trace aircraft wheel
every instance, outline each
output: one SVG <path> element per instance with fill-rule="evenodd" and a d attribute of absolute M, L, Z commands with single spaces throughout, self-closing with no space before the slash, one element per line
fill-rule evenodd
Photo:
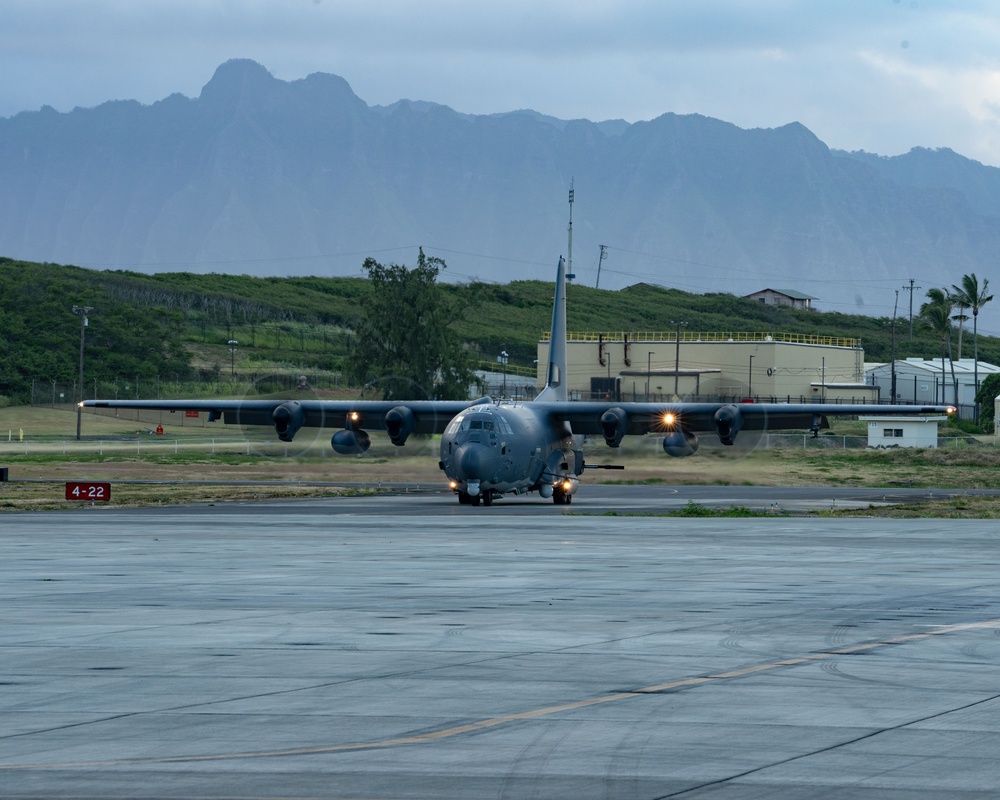
<path fill-rule="evenodd" d="M 492 492 L 488 491 L 482 496 L 482 501 L 484 506 L 491 506 L 493 502 L 494 496 L 493 498 Z"/>
<path fill-rule="evenodd" d="M 470 496 L 471 504 L 474 506 L 479 506 L 481 502 L 482 498 L 482 494 L 481 493 L 474 496 Z"/>
<path fill-rule="evenodd" d="M 459 504 L 463 505 L 467 505 L 471 504 L 472 499 L 470 495 L 466 492 L 461 491 L 457 493 L 458 499 Z"/>
<path fill-rule="evenodd" d="M 570 494 L 565 494 L 564 499 L 565 504 L 571 504 L 574 497 Z"/>

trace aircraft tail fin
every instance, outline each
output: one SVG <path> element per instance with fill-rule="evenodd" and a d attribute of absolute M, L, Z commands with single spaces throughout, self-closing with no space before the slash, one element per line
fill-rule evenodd
<path fill-rule="evenodd" d="M 537 401 L 550 402 L 564 402 L 568 400 L 566 366 L 567 357 L 566 294 L 566 268 L 565 261 L 561 256 L 558 263 L 553 309 L 548 363 L 546 373 L 546 385 L 536 398 Z"/>

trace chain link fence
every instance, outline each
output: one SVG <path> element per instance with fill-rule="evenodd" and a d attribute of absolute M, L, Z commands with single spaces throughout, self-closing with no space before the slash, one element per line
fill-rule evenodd
<path fill-rule="evenodd" d="M 153 378 L 128 377 L 105 381 L 84 381 L 84 399 L 117 399 L 144 400 L 181 398 L 188 399 L 209 399 L 213 397 L 248 397 L 279 393 L 298 393 L 347 388 L 347 382 L 340 373 L 316 371 L 307 372 L 289 371 L 285 373 L 263 373 L 232 371 L 226 370 L 215 375 L 195 380 L 177 380 L 164 375 Z M 31 405 L 53 406 L 72 405 L 79 400 L 79 386 L 77 382 L 63 382 L 52 380 L 33 379 L 31 387 Z"/>

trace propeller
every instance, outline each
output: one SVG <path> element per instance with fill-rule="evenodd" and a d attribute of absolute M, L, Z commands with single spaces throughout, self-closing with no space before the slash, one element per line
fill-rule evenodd
<path fill-rule="evenodd" d="M 736 460 L 748 458 L 763 442 L 768 429 L 766 418 L 762 425 L 758 422 L 749 428 L 740 410 L 748 404 L 732 403 L 720 409 L 715 416 L 716 431 L 706 433 L 699 437 L 703 450 L 726 460 Z"/>
<path fill-rule="evenodd" d="M 250 454 L 261 456 L 316 456 L 329 454 L 329 435 L 324 435 L 322 427 L 304 425 L 304 415 L 298 404 L 303 401 L 322 400 L 322 395 L 310 386 L 305 376 L 299 377 L 290 390 L 288 375 L 269 374 L 258 376 L 247 386 L 242 399 L 247 400 L 279 399 L 288 401 L 277 408 L 273 420 L 269 426 L 239 424 L 239 429 L 248 442 L 248 450 Z"/>

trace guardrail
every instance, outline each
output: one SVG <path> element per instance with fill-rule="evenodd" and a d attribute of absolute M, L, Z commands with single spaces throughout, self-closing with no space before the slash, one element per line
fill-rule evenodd
<path fill-rule="evenodd" d="M 820 345 L 850 348 L 861 348 L 861 340 L 857 338 L 828 336 L 799 333 L 779 332 L 729 331 L 696 331 L 680 330 L 680 341 L 689 343 L 708 342 L 775 342 L 797 344 Z M 595 342 L 616 343 L 626 341 L 631 343 L 646 342 L 677 342 L 678 332 L 674 330 L 653 331 L 567 332 L 567 342 Z M 551 331 L 541 331 L 541 341 L 550 341 Z"/>

